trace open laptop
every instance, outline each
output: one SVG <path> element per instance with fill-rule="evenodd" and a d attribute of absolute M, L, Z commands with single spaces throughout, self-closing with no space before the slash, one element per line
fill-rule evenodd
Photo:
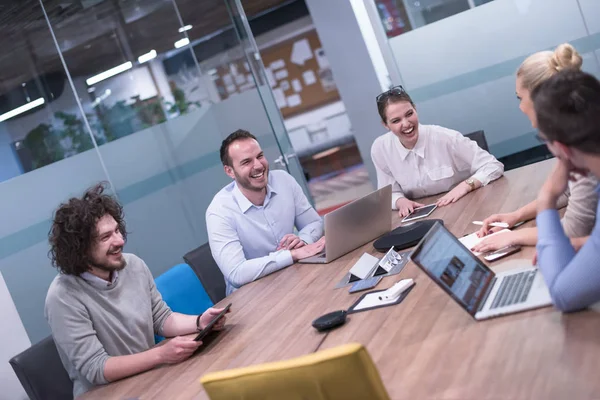
<path fill-rule="evenodd" d="M 390 209 L 392 189 L 389 185 L 367 195 L 341 207 L 329 213 L 324 216 L 325 244 L 325 251 L 312 257 L 300 260 L 299 263 L 328 263 L 378 237 L 391 230 L 391 214 Z"/>
<path fill-rule="evenodd" d="M 460 305 L 477 320 L 485 319 L 551 305 L 551 300 L 549 292 L 542 276 L 538 269 L 530 265 L 528 260 L 524 260 L 523 268 L 517 268 L 499 273 L 495 273 L 478 258 L 441 224 L 436 223 L 424 237 L 408 257 L 456 301 Z"/>

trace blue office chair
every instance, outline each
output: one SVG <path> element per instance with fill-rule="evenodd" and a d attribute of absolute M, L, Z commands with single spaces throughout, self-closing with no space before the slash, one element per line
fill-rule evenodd
<path fill-rule="evenodd" d="M 188 264 L 182 263 L 171 268 L 156 278 L 155 281 L 157 289 L 161 294 L 167 305 L 175 312 L 186 314 L 197 315 L 202 313 L 212 306 L 212 302 L 197 276 Z M 156 342 L 160 342 L 164 338 L 155 336 Z"/>

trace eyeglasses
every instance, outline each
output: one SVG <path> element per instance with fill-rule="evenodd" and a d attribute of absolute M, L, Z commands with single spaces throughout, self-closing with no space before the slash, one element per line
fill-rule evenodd
<path fill-rule="evenodd" d="M 389 96 L 394 95 L 401 95 L 406 93 L 405 89 L 401 85 L 397 85 L 384 92 L 380 94 L 376 97 L 376 102 L 379 103 L 385 101 Z"/>

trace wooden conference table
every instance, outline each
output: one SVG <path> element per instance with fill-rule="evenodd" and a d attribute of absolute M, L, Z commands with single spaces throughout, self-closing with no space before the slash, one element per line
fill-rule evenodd
<path fill-rule="evenodd" d="M 181 364 L 159 368 L 94 390 L 84 395 L 82 399 L 207 399 L 199 380 L 205 373 L 295 357 L 351 342 L 359 342 L 366 346 L 392 399 L 571 399 L 600 398 L 600 315 L 597 308 L 565 316 L 551 307 L 480 322 L 476 322 L 411 262 L 399 275 L 385 278 L 376 288 L 383 290 L 402 278 L 414 278 L 417 284 L 403 302 L 398 305 L 350 315 L 345 325 L 328 333 L 319 333 L 311 327 L 311 321 L 324 313 L 350 307 L 362 293 L 348 294 L 347 288 L 333 290 L 334 286 L 365 251 L 379 256 L 370 243 L 327 265 L 297 264 L 245 286 L 218 304 L 233 303 L 226 330 L 218 335 L 199 353 Z M 455 235 L 464 235 L 478 229 L 470 221 L 483 219 L 493 213 L 511 211 L 533 200 L 555 161 L 548 160 L 507 172 L 503 178 L 465 197 L 453 205 L 436 210 L 432 217 L 442 219 Z M 531 259 L 534 248 L 528 248 L 510 257 Z M 393 227 L 400 225 L 394 212 Z"/>

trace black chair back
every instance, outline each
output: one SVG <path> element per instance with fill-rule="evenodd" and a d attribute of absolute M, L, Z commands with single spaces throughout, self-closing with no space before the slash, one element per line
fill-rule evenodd
<path fill-rule="evenodd" d="M 199 278 L 201 282 L 213 303 L 215 304 L 226 297 L 226 286 L 224 277 L 218 266 L 214 260 L 208 243 L 207 243 L 187 253 L 183 257 L 184 261 L 189 265 L 190 265 Z"/>
<path fill-rule="evenodd" d="M 50 336 L 37 343 L 8 361 L 11 365 L 27 394 L 31 400 L 73 400 L 73 384 L 61 361 L 53 338 Z"/>
<path fill-rule="evenodd" d="M 479 130 L 465 135 L 465 136 L 474 141 L 484 150 L 489 152 L 489 149 L 487 141 L 483 130 Z"/>

